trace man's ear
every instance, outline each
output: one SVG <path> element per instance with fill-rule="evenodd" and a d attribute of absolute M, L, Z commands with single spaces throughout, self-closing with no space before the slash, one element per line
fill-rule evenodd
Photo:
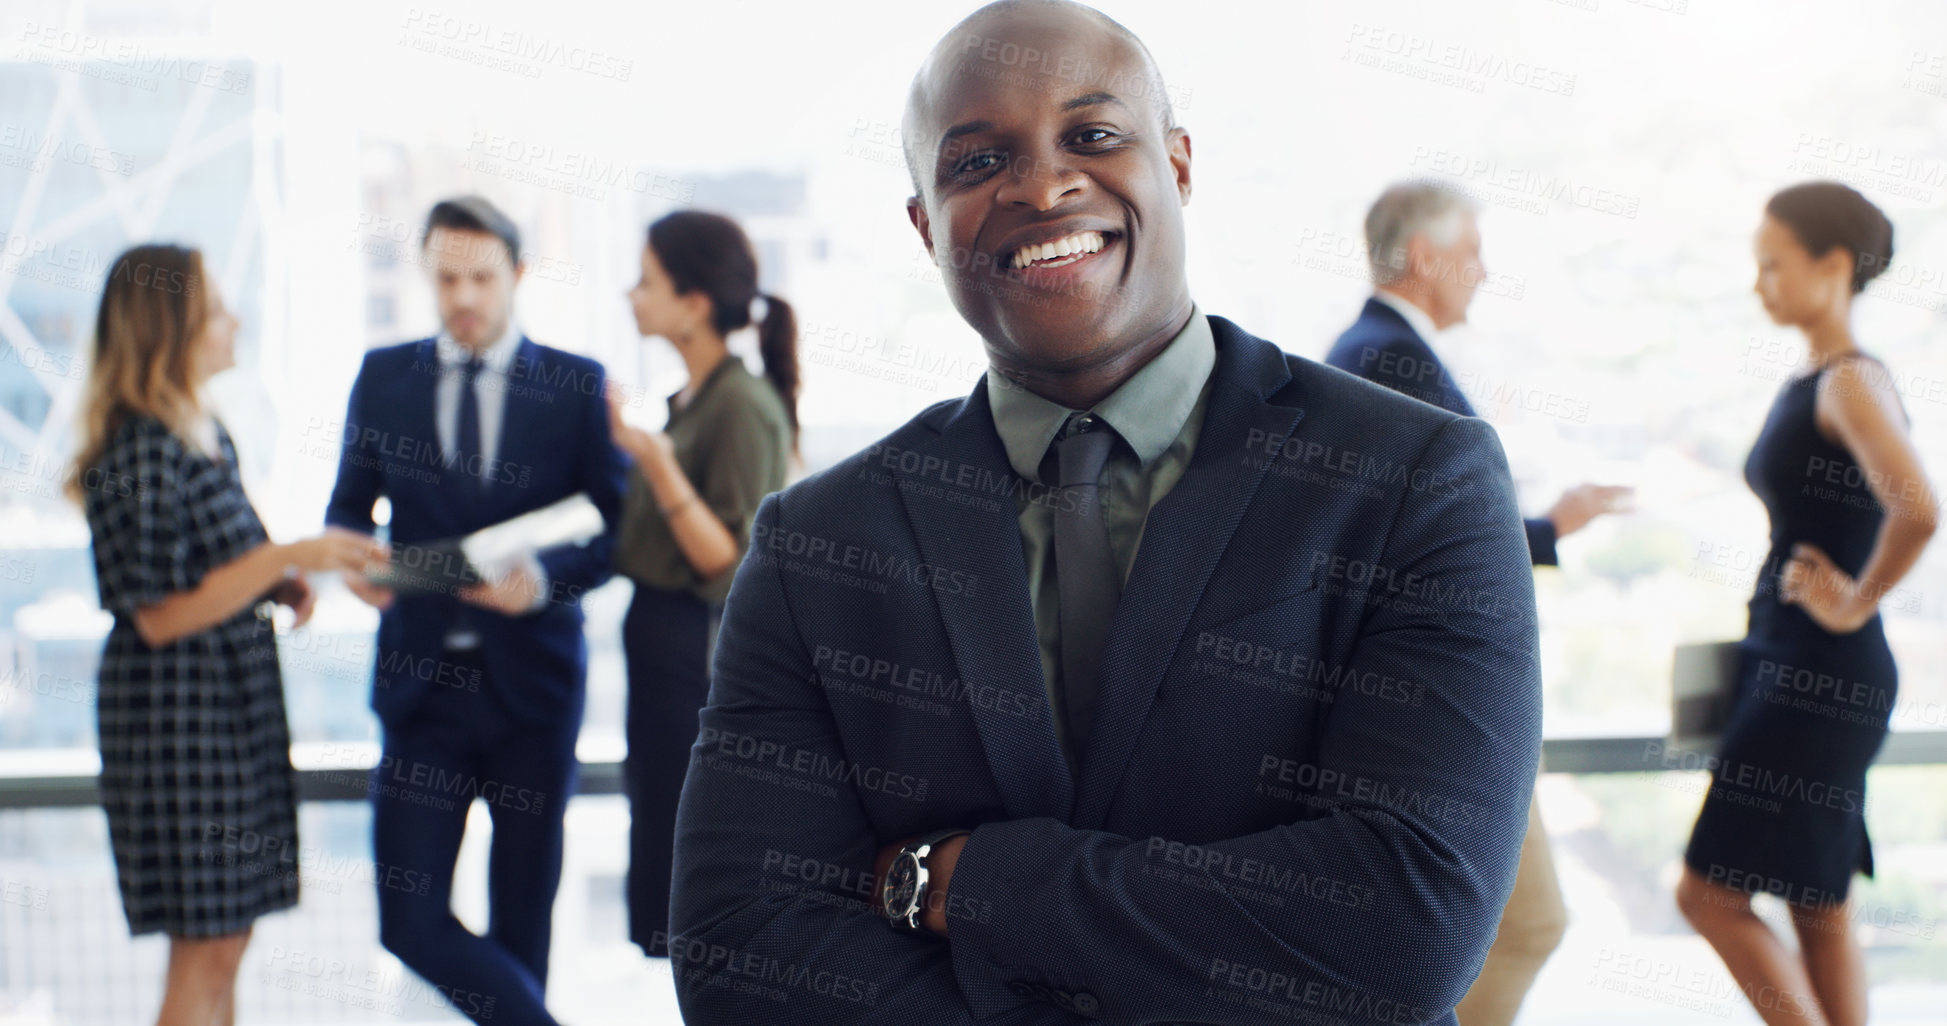
<path fill-rule="evenodd" d="M 1406 274 L 1426 278 L 1438 277 L 1432 242 L 1423 234 L 1415 234 L 1409 238 L 1404 247 L 1406 259 L 1404 270 Z"/>
<path fill-rule="evenodd" d="M 1182 204 L 1187 205 L 1191 195 L 1191 163 L 1192 149 L 1190 136 L 1185 129 L 1179 127 L 1171 129 L 1166 138 L 1166 148 Z"/>
<path fill-rule="evenodd" d="M 934 249 L 934 245 L 930 232 L 930 220 L 920 197 L 916 195 L 908 198 L 906 206 L 909 219 L 921 236 L 930 260 L 937 262 Z"/>

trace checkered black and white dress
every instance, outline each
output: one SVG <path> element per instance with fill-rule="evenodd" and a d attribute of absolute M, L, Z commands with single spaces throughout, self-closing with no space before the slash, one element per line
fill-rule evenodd
<path fill-rule="evenodd" d="M 133 610 L 195 587 L 205 574 L 267 541 L 266 533 L 242 489 L 233 444 L 220 426 L 215 460 L 148 416 L 125 421 L 83 482 L 101 605 L 116 616 L 100 664 L 97 714 L 102 764 L 100 783 L 126 916 L 133 934 L 161 931 L 179 937 L 210 937 L 240 932 L 259 916 L 294 905 L 298 898 L 295 783 L 272 624 L 249 607 L 211 628 L 158 648 L 147 647 L 134 628 Z"/>

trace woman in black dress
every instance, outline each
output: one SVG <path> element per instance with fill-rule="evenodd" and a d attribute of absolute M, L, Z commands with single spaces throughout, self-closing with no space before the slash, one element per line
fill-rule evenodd
<path fill-rule="evenodd" d="M 126 918 L 133 934 L 163 931 L 172 939 L 159 1024 L 224 1025 L 234 1017 L 234 979 L 253 919 L 297 901 L 296 800 L 276 649 L 266 601 L 289 605 L 301 624 L 310 614 L 313 595 L 298 571 L 353 570 L 385 558 L 382 547 L 359 535 L 337 531 L 289 545 L 271 543 L 242 489 L 230 436 L 198 403 L 203 381 L 232 364 L 236 320 L 227 312 L 196 251 L 172 246 L 137 246 L 119 257 L 108 274 L 99 309 L 78 455 L 68 492 L 83 505 L 91 533 L 101 606 L 115 615 L 100 663 L 97 712 L 102 767 L 100 785 Z"/>
<path fill-rule="evenodd" d="M 1876 605 L 1915 564 L 1936 526 L 1939 508 L 1908 434 L 1906 416 L 1885 365 L 1859 350 L 1849 327 L 1851 300 L 1892 258 L 1892 225 L 1864 196 L 1838 183 L 1814 182 L 1785 189 L 1770 200 L 1755 242 L 1759 295 L 1773 321 L 1800 328 L 1809 343 L 1805 371 L 1781 388 L 1743 470 L 1770 517 L 1770 549 L 1749 604 L 1749 629 L 1741 647 L 1738 702 L 1718 753 L 1712 781 L 1688 845 L 1677 900 L 1683 914 L 1716 950 L 1765 1023 L 1859 1024 L 1865 1022 L 1867 986 L 1863 953 L 1853 935 L 1847 892 L 1854 872 L 1873 873 L 1872 853 L 1864 822 L 1866 774 L 1886 735 L 1898 677 Z M 1777 895 L 1789 909 L 1800 946 L 1795 954 L 1751 911 L 1750 894 Z"/>

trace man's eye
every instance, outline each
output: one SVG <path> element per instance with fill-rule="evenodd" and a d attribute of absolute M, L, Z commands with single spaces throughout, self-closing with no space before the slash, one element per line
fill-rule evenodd
<path fill-rule="evenodd" d="M 991 168 L 999 159 L 996 154 L 989 152 L 973 154 L 955 166 L 953 173 L 957 175 L 965 175 L 974 174 Z"/>

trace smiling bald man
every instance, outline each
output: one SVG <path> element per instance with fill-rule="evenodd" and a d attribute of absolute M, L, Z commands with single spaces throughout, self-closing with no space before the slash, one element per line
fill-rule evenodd
<path fill-rule="evenodd" d="M 984 338 L 991 369 L 968 396 L 934 405 L 873 446 L 765 501 L 727 602 L 709 697 L 679 808 L 670 947 L 679 999 L 689 1023 L 1257 1023 L 1273 1020 L 1441 1024 L 1477 974 L 1512 886 L 1541 739 L 1536 624 L 1525 542 L 1503 453 L 1490 428 L 1280 350 L 1193 303 L 1183 261 L 1192 151 L 1147 49 L 1121 25 L 1078 3 L 1008 0 L 978 10 L 941 39 L 914 80 L 904 130 L 915 189 L 906 210 L 959 312 Z"/>

